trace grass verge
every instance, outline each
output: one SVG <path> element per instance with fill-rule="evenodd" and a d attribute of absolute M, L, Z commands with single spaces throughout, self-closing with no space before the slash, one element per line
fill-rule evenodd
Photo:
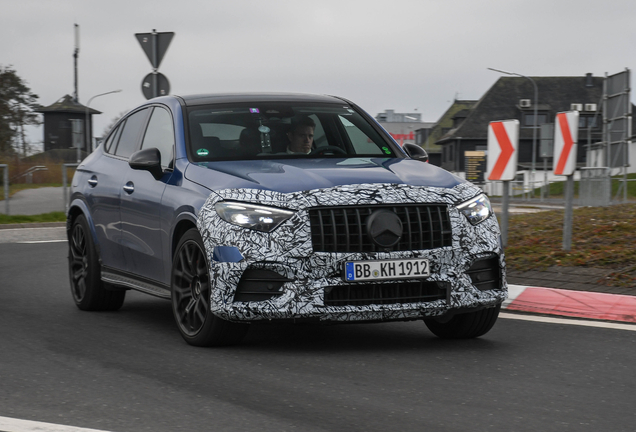
<path fill-rule="evenodd" d="M 0 224 L 13 224 L 32 223 L 55 222 L 62 222 L 66 221 L 66 216 L 65 212 L 52 212 L 36 215 L 10 215 L 0 214 Z"/>
<path fill-rule="evenodd" d="M 603 283 L 612 286 L 636 286 L 636 204 L 622 204 L 606 207 L 588 207 L 573 210 L 572 244 L 570 252 L 562 250 L 564 210 L 513 215 L 509 217 L 508 246 L 505 252 L 508 269 L 520 271 L 541 270 L 552 266 L 589 267 L 607 269 L 609 274 Z"/>

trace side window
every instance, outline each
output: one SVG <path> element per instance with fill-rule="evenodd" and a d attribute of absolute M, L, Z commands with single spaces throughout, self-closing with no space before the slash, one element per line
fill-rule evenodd
<path fill-rule="evenodd" d="M 153 110 L 141 147 L 142 149 L 155 147 L 161 152 L 161 166 L 164 168 L 172 167 L 174 143 L 175 144 L 172 118 L 169 112 L 165 109 L 157 107 Z"/>
<path fill-rule="evenodd" d="M 367 134 L 348 119 L 340 115 L 338 118 L 342 124 L 350 141 L 354 148 L 356 154 L 365 154 L 374 155 L 391 154 L 390 149 L 385 144 L 380 142 L 380 144 L 384 144 L 384 146 L 378 146 L 371 137 L 370 138 Z"/>
<path fill-rule="evenodd" d="M 123 128 L 123 123 L 122 123 L 108 136 L 107 140 L 104 145 L 104 150 L 109 153 L 110 153 L 114 152 L 115 148 L 116 148 L 119 137 Z"/>
<path fill-rule="evenodd" d="M 128 117 L 123 127 L 115 153 L 118 156 L 128 158 L 135 150 L 136 152 L 138 142 L 149 111 L 148 109 L 143 109 L 136 112 Z"/>

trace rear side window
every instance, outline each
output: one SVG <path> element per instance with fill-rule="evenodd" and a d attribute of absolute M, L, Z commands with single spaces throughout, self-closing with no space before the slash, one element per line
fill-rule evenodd
<path fill-rule="evenodd" d="M 106 141 L 104 145 L 104 148 L 106 152 L 110 153 L 114 152 L 115 148 L 116 148 L 119 137 L 123 128 L 123 123 L 117 127 L 109 136 Z"/>
<path fill-rule="evenodd" d="M 117 147 L 115 151 L 115 155 L 126 158 L 128 158 L 137 148 L 142 130 L 148 115 L 148 109 L 144 109 L 134 113 L 127 118 L 122 130 Z"/>

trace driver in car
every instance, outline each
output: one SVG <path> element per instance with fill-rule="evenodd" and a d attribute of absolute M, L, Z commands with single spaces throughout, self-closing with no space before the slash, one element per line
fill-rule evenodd
<path fill-rule="evenodd" d="M 286 150 L 288 154 L 307 154 L 311 152 L 313 144 L 314 131 L 316 126 L 313 120 L 306 116 L 299 119 L 292 119 L 291 127 L 287 134 L 288 138 L 290 142 Z"/>

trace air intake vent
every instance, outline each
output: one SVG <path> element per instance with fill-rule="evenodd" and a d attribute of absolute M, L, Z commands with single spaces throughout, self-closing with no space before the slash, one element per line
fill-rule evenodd
<path fill-rule="evenodd" d="M 494 255 L 490 257 L 481 259 L 474 262 L 467 272 L 474 286 L 481 291 L 494 290 L 502 290 L 502 284 L 501 269 L 499 265 L 499 261 L 498 256 Z"/>
<path fill-rule="evenodd" d="M 263 269 L 251 269 L 247 268 L 243 274 L 238 284 L 234 299 L 234 301 L 241 301 L 245 302 L 252 301 L 264 301 L 283 294 L 282 286 L 286 282 L 292 281 L 271 270 Z"/>
<path fill-rule="evenodd" d="M 438 248 L 452 245 L 452 234 L 447 205 L 415 205 L 381 206 L 351 206 L 320 208 L 314 208 L 309 210 L 313 248 L 314 252 L 356 252 L 424 250 Z M 402 223 L 403 233 L 398 243 L 389 248 L 381 249 L 373 242 L 367 232 L 367 219 L 375 210 L 386 209 L 395 213 Z"/>
<path fill-rule="evenodd" d="M 361 284 L 325 287 L 325 305 L 330 306 L 360 306 L 414 303 L 429 302 L 442 299 L 447 299 L 448 292 L 448 288 L 447 284 L 443 282 L 419 281 L 415 282 L 404 282 Z"/>

